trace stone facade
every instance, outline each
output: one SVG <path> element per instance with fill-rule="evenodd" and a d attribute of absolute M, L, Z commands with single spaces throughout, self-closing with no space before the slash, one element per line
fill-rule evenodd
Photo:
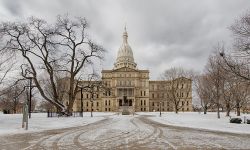
<path fill-rule="evenodd" d="M 128 35 L 125 27 L 123 35 L 123 43 L 119 49 L 116 61 L 112 70 L 102 70 L 102 82 L 108 90 L 100 90 L 94 94 L 87 92 L 83 92 L 83 111 L 91 111 L 91 109 L 94 111 L 119 111 L 123 106 L 127 106 L 130 110 L 135 111 L 160 111 L 160 107 L 162 111 L 173 111 L 174 109 L 172 100 L 170 102 L 169 91 L 170 81 L 149 81 L 149 70 L 141 70 L 137 69 L 137 65 L 134 61 L 133 52 L 131 48 L 128 43 Z M 181 99 L 180 105 L 183 106 L 180 110 L 183 111 L 192 111 L 192 94 L 191 90 L 192 82 L 190 79 L 185 78 L 181 78 L 177 80 L 181 80 L 178 90 L 177 95 Z M 73 111 L 81 111 L 81 94 L 79 93 L 73 107 Z M 82 85 L 89 83 L 89 81 L 82 81 Z"/>

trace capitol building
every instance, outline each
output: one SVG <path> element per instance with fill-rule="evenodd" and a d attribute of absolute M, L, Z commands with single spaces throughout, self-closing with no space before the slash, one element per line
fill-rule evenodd
<path fill-rule="evenodd" d="M 128 34 L 125 27 L 125 30 L 122 36 L 123 42 L 120 47 L 118 52 L 117 57 L 112 70 L 102 70 L 102 83 L 107 87 L 105 91 L 101 90 L 97 91 L 93 99 L 93 94 L 87 91 L 83 91 L 82 96 L 79 92 L 73 106 L 73 111 L 80 111 L 83 106 L 83 111 L 101 111 L 105 112 L 108 111 L 115 112 L 120 110 L 124 105 L 134 112 L 143 111 L 147 112 L 152 111 L 171 111 L 175 111 L 174 102 L 170 93 L 171 91 L 170 84 L 171 86 L 172 81 L 161 80 L 155 81 L 151 81 L 149 78 L 149 70 L 140 70 L 135 62 L 133 55 L 133 51 L 128 42 Z M 179 111 L 192 111 L 192 80 L 184 77 L 178 79 L 178 89 L 175 94 L 179 98 L 180 102 L 177 104 L 181 107 Z M 82 81 L 81 80 L 82 84 L 89 82 L 90 81 Z M 82 106 L 81 104 L 81 98 L 82 100 Z"/>

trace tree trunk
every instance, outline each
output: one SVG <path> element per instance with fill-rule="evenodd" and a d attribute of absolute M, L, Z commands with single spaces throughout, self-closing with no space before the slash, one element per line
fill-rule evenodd
<path fill-rule="evenodd" d="M 230 114 L 230 108 L 229 104 L 226 104 L 226 116 L 229 116 Z"/>
<path fill-rule="evenodd" d="M 204 114 L 207 114 L 207 107 L 205 105 L 204 110 Z"/>
<path fill-rule="evenodd" d="M 220 119 L 220 108 L 218 103 L 217 106 L 217 118 Z"/>
<path fill-rule="evenodd" d="M 178 109 L 176 105 L 175 108 L 175 113 L 178 114 Z"/>
<path fill-rule="evenodd" d="M 239 103 L 237 103 L 236 108 L 237 116 L 240 116 L 240 108 Z"/>

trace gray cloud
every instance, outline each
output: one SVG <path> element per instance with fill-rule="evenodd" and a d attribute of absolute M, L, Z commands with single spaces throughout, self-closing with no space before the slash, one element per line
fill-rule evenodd
<path fill-rule="evenodd" d="M 174 66 L 181 66 L 198 71 L 202 71 L 205 65 L 208 56 L 213 51 L 212 47 L 219 41 L 230 41 L 230 31 L 226 28 L 231 25 L 235 19 L 244 13 L 250 7 L 250 1 L 246 0 L 189 0 L 188 2 L 184 0 L 130 0 L 99 0 L 94 1 L 90 0 L 20 0 L 16 1 L 12 0 L 0 0 L 0 18 L 9 19 L 13 20 L 26 18 L 32 15 L 43 18 L 49 21 L 53 21 L 58 14 L 63 14 L 68 13 L 73 16 L 82 16 L 88 19 L 90 26 L 89 35 L 101 44 L 108 50 L 105 56 L 105 60 L 99 64 L 99 68 L 112 69 L 118 49 L 122 41 L 122 35 L 124 24 L 127 24 L 129 36 L 129 41 L 134 53 L 135 60 L 138 64 L 139 69 L 150 69 L 150 74 L 152 79 L 156 79 L 164 70 Z"/>

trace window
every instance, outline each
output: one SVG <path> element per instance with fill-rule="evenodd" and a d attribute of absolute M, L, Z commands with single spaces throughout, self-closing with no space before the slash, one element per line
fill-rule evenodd
<path fill-rule="evenodd" d="M 107 100 L 105 100 L 105 104 L 107 107 Z"/>
<path fill-rule="evenodd" d="M 146 91 L 144 91 L 144 96 L 146 96 Z"/>
<path fill-rule="evenodd" d="M 86 98 L 89 98 L 89 96 L 90 95 L 86 94 Z"/>
<path fill-rule="evenodd" d="M 146 105 L 146 100 L 144 100 L 144 105 Z"/>
<path fill-rule="evenodd" d="M 143 111 L 143 108 L 141 108 L 141 111 Z"/>
<path fill-rule="evenodd" d="M 110 99 L 109 101 L 109 107 L 110 105 Z"/>
<path fill-rule="evenodd" d="M 88 107 L 88 102 L 86 102 L 86 106 Z"/>
<path fill-rule="evenodd" d="M 142 99 L 141 101 L 141 107 L 143 104 Z"/>
<path fill-rule="evenodd" d="M 99 106 L 99 102 L 97 102 L 96 104 L 97 108 Z"/>
<path fill-rule="evenodd" d="M 187 96 L 188 98 L 189 94 L 187 91 Z"/>
<path fill-rule="evenodd" d="M 109 110 L 110 111 L 111 111 L 110 107 Z"/>
<path fill-rule="evenodd" d="M 182 101 L 182 106 L 184 106 L 184 101 Z"/>
<path fill-rule="evenodd" d="M 152 106 L 154 106 L 154 102 L 153 101 Z"/>
<path fill-rule="evenodd" d="M 107 108 L 105 108 L 105 111 L 107 111 Z"/>
<path fill-rule="evenodd" d="M 183 97 L 183 93 L 181 93 L 182 98 Z"/>
<path fill-rule="evenodd" d="M 146 108 L 144 108 L 144 111 L 146 111 Z"/>
<path fill-rule="evenodd" d="M 142 95 L 142 90 L 141 92 L 141 97 Z"/>
<path fill-rule="evenodd" d="M 188 107 L 189 103 L 187 100 L 187 105 Z"/>
<path fill-rule="evenodd" d="M 182 86 L 182 90 L 184 86 L 184 85 L 183 83 Z"/>
<path fill-rule="evenodd" d="M 154 92 L 152 95 L 152 98 L 154 98 Z"/>

